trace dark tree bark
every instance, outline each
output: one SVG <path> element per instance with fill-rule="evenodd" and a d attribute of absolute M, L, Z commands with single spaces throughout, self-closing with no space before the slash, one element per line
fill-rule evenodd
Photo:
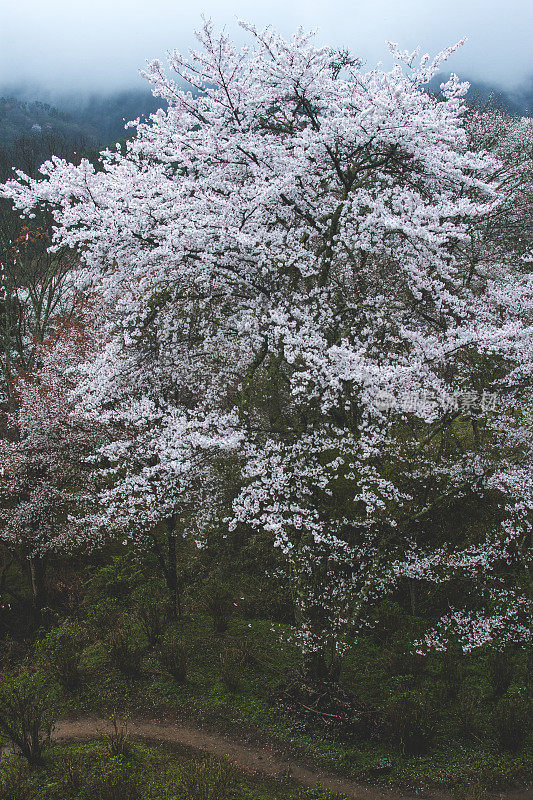
<path fill-rule="evenodd" d="M 181 607 L 179 587 L 177 572 L 176 543 L 175 533 L 173 523 L 172 527 L 168 526 L 167 537 L 167 559 L 168 563 L 167 584 L 169 590 L 171 601 L 172 616 L 174 619 L 181 618 Z"/>
<path fill-rule="evenodd" d="M 175 514 L 166 522 L 166 539 L 164 547 L 161 543 L 156 534 L 152 535 L 152 540 L 154 551 L 156 555 L 169 593 L 172 619 L 181 619 L 181 600 L 180 583 L 178 578 L 177 563 L 176 520 Z"/>
<path fill-rule="evenodd" d="M 45 607 L 47 598 L 46 581 L 46 574 L 47 560 L 45 556 L 41 557 L 37 556 L 29 556 L 28 563 L 33 610 L 38 618 L 41 614 L 41 610 Z"/>

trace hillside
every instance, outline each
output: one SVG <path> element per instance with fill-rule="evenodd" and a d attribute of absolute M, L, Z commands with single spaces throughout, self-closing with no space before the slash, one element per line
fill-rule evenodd
<path fill-rule="evenodd" d="M 54 105 L 26 96 L 26 91 L 18 90 L 9 95 L 0 88 L 0 181 L 11 175 L 13 166 L 33 175 L 40 164 L 53 154 L 73 160 L 81 154 L 88 155 L 126 136 L 125 121 L 150 115 L 163 104 L 148 91 L 126 91 L 105 95 L 89 95 L 78 98 L 70 97 L 54 98 Z"/>
<path fill-rule="evenodd" d="M 97 136 L 95 129 L 86 124 L 82 125 L 72 119 L 70 115 L 40 101 L 27 102 L 13 97 L 1 97 L 0 102 L 0 143 L 11 147 L 20 136 L 40 136 L 52 135 L 74 140 L 81 137 L 92 140 L 96 144 Z"/>

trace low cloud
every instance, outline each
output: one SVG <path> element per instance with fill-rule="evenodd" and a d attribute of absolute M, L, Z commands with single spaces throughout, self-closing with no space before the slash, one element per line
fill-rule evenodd
<path fill-rule="evenodd" d="M 521 85 L 533 72 L 531 49 L 531 31 L 533 27 L 533 6 L 529 0 L 375 0 L 283 0 L 257 0 L 253 4 L 246 0 L 205 0 L 199 5 L 181 0 L 146 0 L 139 2 L 120 0 L 93 0 L 86 2 L 71 0 L 18 0 L 0 5 L 0 85 L 37 85 L 59 93 L 99 91 L 144 86 L 138 72 L 150 58 L 164 57 L 168 49 L 183 49 L 194 44 L 193 30 L 200 25 L 202 12 L 244 41 L 246 35 L 238 28 L 236 17 L 244 18 L 260 26 L 272 24 L 288 35 L 299 25 L 318 29 L 318 42 L 347 48 L 370 64 L 388 60 L 385 39 L 397 41 L 404 47 L 412 48 L 419 43 L 431 53 L 467 35 L 468 43 L 449 63 L 450 70 L 507 87 Z"/>

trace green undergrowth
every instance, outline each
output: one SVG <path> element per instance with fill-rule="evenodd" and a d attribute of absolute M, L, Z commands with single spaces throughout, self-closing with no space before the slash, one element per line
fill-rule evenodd
<path fill-rule="evenodd" d="M 357 736 L 312 726 L 298 715 L 298 710 L 278 702 L 279 688 L 287 674 L 297 666 L 297 653 L 289 643 L 278 645 L 284 631 L 264 620 L 232 620 L 224 637 L 212 633 L 209 619 L 200 615 L 171 624 L 166 635 L 182 643 L 186 657 L 186 678 L 178 682 L 160 665 L 155 649 L 147 647 L 139 630 L 127 632 L 142 648 L 137 675 L 124 675 L 110 660 L 107 643 L 101 640 L 89 642 L 79 656 L 80 683 L 76 690 L 60 689 L 60 716 L 74 716 L 86 713 L 110 717 L 114 714 L 147 715 L 165 720 L 183 719 L 214 727 L 236 736 L 245 734 L 257 741 L 281 746 L 311 765 L 336 771 L 357 780 L 408 789 L 443 789 L 460 792 L 463 786 L 481 785 L 484 790 L 502 790 L 526 784 L 531 780 L 531 742 L 526 738 L 515 748 L 501 749 L 490 716 L 477 706 L 467 706 L 471 695 L 482 699 L 491 695 L 490 680 L 480 664 L 470 664 L 462 676 L 462 688 L 454 688 L 448 711 L 429 709 L 431 725 L 437 727 L 429 747 L 422 753 L 407 753 L 398 738 L 382 735 Z M 359 655 L 362 661 L 375 660 L 374 687 L 369 674 L 356 670 L 360 684 L 352 677 L 352 688 L 374 714 L 401 713 L 405 687 L 419 687 L 421 683 L 409 674 L 387 681 L 384 652 L 367 642 Z M 384 704 L 390 695 L 401 698 L 392 713 Z M 438 687 L 438 666 L 432 665 L 429 683 Z M 416 727 L 426 723 L 413 716 L 401 723 Z M 511 687 L 507 689 L 506 696 L 513 697 Z M 447 692 L 445 680 L 441 692 Z"/>
<path fill-rule="evenodd" d="M 316 698 L 307 699 L 305 685 L 300 693 L 286 691 L 300 680 L 300 656 L 290 637 L 290 625 L 257 616 L 257 608 L 238 591 L 230 603 L 226 594 L 213 594 L 203 606 L 199 599 L 186 605 L 181 619 L 170 621 L 163 588 L 117 562 L 96 571 L 75 614 L 56 614 L 41 628 L 32 646 L 3 666 L 6 671 L 39 670 L 54 688 L 55 718 L 92 714 L 103 718 L 137 716 L 198 723 L 259 744 L 273 744 L 310 765 L 338 772 L 360 781 L 409 789 L 443 789 L 461 799 L 470 785 L 479 793 L 522 787 L 532 782 L 531 683 L 526 653 L 521 652 L 415 655 L 409 643 L 421 627 L 421 621 L 391 603 L 382 607 L 380 625 L 355 643 L 343 662 L 338 691 L 349 699 L 348 724 L 337 725 L 335 714 L 314 712 Z"/>
<path fill-rule="evenodd" d="M 6 753 L 0 760 L 0 797 L 4 800 L 327 800 L 330 795 L 321 791 L 302 790 L 240 774 L 223 761 L 212 758 L 194 758 L 173 752 L 166 748 L 128 743 L 126 753 L 113 754 L 105 742 L 50 747 L 44 766 L 31 770 L 22 759 Z"/>

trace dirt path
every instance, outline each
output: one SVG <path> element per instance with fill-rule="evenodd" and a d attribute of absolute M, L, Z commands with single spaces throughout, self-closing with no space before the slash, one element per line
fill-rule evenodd
<path fill-rule="evenodd" d="M 246 743 L 220 733 L 174 721 L 162 721 L 142 719 L 128 720 L 128 731 L 132 738 L 177 745 L 214 755 L 226 759 L 245 773 L 265 776 L 269 778 L 290 780 L 306 788 L 321 787 L 346 796 L 352 800 L 419 800 L 424 795 L 410 796 L 383 790 L 345 778 L 303 765 L 287 755 L 267 746 Z M 107 720 L 86 717 L 75 720 L 65 720 L 57 723 L 52 734 L 52 740 L 81 740 L 97 738 L 111 732 L 111 725 Z M 493 796 L 495 800 L 531 800 L 531 794 L 517 792 Z M 444 795 L 440 795 L 440 800 L 444 800 Z"/>

